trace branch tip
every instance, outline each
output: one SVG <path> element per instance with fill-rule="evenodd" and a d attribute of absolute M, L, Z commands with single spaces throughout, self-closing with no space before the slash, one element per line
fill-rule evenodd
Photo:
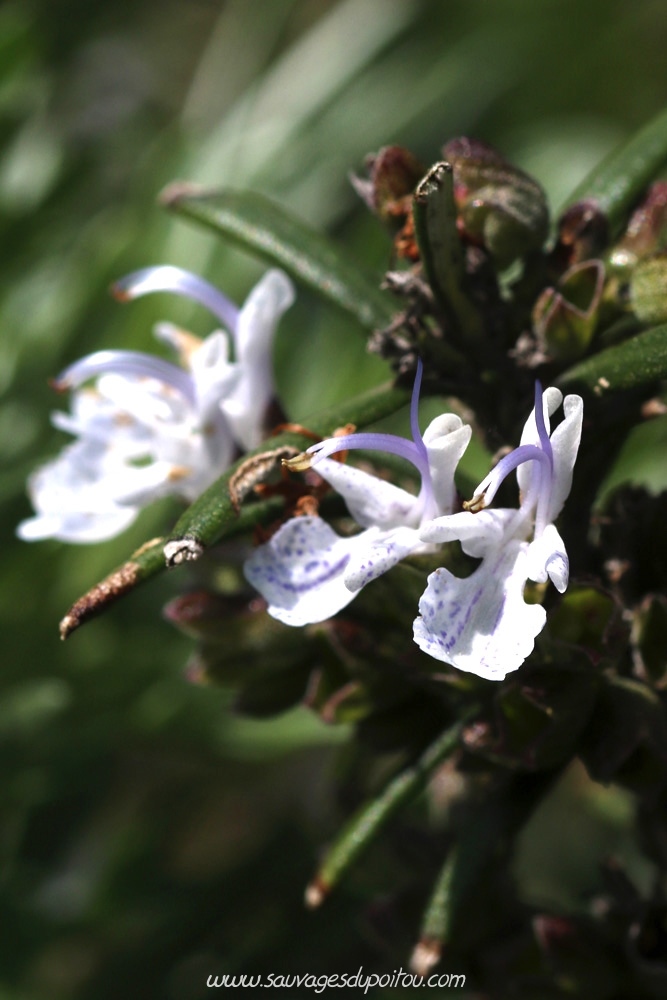
<path fill-rule="evenodd" d="M 418 942 L 413 951 L 410 961 L 410 968 L 413 973 L 423 978 L 426 977 L 433 967 L 437 965 L 441 958 L 442 952 L 442 947 L 440 942 L 433 938 L 423 938 Z"/>

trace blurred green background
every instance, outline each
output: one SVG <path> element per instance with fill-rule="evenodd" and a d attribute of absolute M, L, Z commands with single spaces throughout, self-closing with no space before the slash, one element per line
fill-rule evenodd
<path fill-rule="evenodd" d="M 0 438 L 2 526 L 0 733 L 0 997 L 21 1000 L 68 997 L 195 999 L 207 995 L 206 975 L 228 971 L 325 972 L 398 968 L 417 928 L 388 927 L 381 896 L 410 880 L 377 859 L 314 916 L 302 910 L 302 893 L 321 847 L 344 815 L 336 796 L 337 748 L 346 735 L 299 712 L 266 723 L 235 715 L 229 692 L 192 686 L 183 675 L 191 644 L 160 619 L 162 604 L 189 584 L 183 569 L 149 584 L 61 645 L 56 624 L 71 602 L 177 515 L 174 501 L 149 509 L 122 538 L 92 547 L 18 543 L 13 528 L 30 510 L 23 486 L 30 470 L 61 447 L 66 437 L 49 428 L 49 412 L 58 406 L 46 380 L 80 355 L 111 346 L 153 350 L 152 323 L 169 318 L 205 335 L 211 324 L 205 312 L 163 295 L 122 307 L 107 295 L 109 282 L 136 268 L 165 262 L 198 271 L 241 301 L 261 272 L 260 265 L 156 207 L 156 195 L 172 179 L 250 187 L 275 197 L 313 225 L 326 229 L 379 274 L 388 261 L 389 241 L 353 193 L 347 177 L 380 145 L 401 142 L 430 164 L 447 138 L 464 132 L 494 144 L 546 186 L 553 208 L 602 156 L 664 106 L 667 89 L 667 20 L 662 0 L 310 0 L 9 0 L 0 6 Z M 632 838 L 633 800 L 623 793 L 591 787 L 582 771 L 574 770 L 524 835 L 516 869 L 525 898 L 577 909 L 598 883 L 597 862 L 610 851 L 625 857 L 639 883 L 649 876 Z M 304 292 L 281 324 L 276 347 L 279 390 L 291 418 L 387 378 L 386 365 L 366 354 L 361 330 Z"/>

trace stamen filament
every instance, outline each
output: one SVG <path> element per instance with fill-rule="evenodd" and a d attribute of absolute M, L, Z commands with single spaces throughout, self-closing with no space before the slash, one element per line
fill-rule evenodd
<path fill-rule="evenodd" d="M 327 439 L 310 447 L 304 455 L 311 455 L 311 465 L 315 465 L 318 457 L 327 457 L 340 451 L 358 449 L 365 449 L 383 451 L 402 457 L 415 466 L 422 476 L 422 490 L 432 494 L 432 487 L 427 450 L 420 432 L 418 420 L 418 408 L 423 369 L 422 360 L 418 359 L 410 406 L 410 421 L 413 440 L 386 433 L 358 433 Z M 289 467 L 295 470 L 299 468 L 292 463 L 302 458 L 298 455 L 295 460 L 290 460 Z M 300 468 L 307 468 L 303 463 Z"/>
<path fill-rule="evenodd" d="M 553 451 L 548 433 L 546 427 L 544 419 L 542 386 L 539 380 L 536 380 L 535 387 L 535 404 L 534 408 L 536 425 L 541 447 L 548 457 L 551 470 L 553 473 Z"/>
<path fill-rule="evenodd" d="M 306 453 L 312 456 L 311 465 L 316 466 L 317 460 L 345 450 L 361 449 L 382 451 L 402 457 L 416 467 L 423 477 L 430 477 L 426 455 L 422 453 L 417 444 L 399 436 L 385 433 L 364 432 L 333 438 L 329 438 L 310 447 Z"/>
<path fill-rule="evenodd" d="M 178 390 L 192 406 L 196 405 L 196 396 L 194 383 L 190 375 L 182 369 L 167 361 L 142 352 L 118 350 L 103 350 L 84 357 L 67 368 L 55 379 L 53 385 L 59 391 L 75 388 L 95 376 L 110 373 L 158 380 Z"/>
<path fill-rule="evenodd" d="M 410 415 L 410 420 L 412 437 L 415 444 L 422 454 L 427 460 L 427 453 L 419 427 L 418 416 L 418 408 L 423 372 L 423 361 L 418 357 L 415 379 L 411 398 Z"/>
<path fill-rule="evenodd" d="M 238 326 L 239 310 L 237 306 L 215 287 L 200 277 L 183 269 L 168 265 L 143 269 L 133 272 L 121 279 L 112 286 L 112 293 L 121 300 L 131 300 L 155 292 L 170 292 L 190 299 L 206 307 L 235 336 Z"/>
<path fill-rule="evenodd" d="M 494 498 L 501 484 L 509 473 L 525 462 L 532 461 L 547 465 L 550 473 L 553 465 L 549 460 L 549 456 L 544 452 L 542 448 L 535 445 L 522 445 L 515 449 L 503 458 L 480 484 L 475 492 L 475 498 L 484 495 L 484 507 L 488 506 Z"/>

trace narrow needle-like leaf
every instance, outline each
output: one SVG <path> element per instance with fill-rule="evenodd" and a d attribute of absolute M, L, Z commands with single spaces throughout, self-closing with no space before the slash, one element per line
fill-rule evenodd
<path fill-rule="evenodd" d="M 600 395 L 610 392 L 628 389 L 667 377 L 667 325 L 662 325 L 637 335 L 617 345 L 601 351 L 564 372 L 558 380 L 558 385 L 569 386 L 579 382 Z"/>
<path fill-rule="evenodd" d="M 363 327 L 371 330 L 389 325 L 395 311 L 390 297 L 379 289 L 379 283 L 326 236 L 312 229 L 281 206 L 254 192 L 233 190 L 208 191 L 177 183 L 168 187 L 161 196 L 161 203 L 171 211 L 205 226 L 271 264 L 279 266 L 300 282 L 354 316 Z"/>
<path fill-rule="evenodd" d="M 641 129 L 624 144 L 615 150 L 584 179 L 567 200 L 563 210 L 582 200 L 593 200 L 607 219 L 612 237 L 618 234 L 626 220 L 632 207 L 659 172 L 667 163 L 667 110 L 664 110 Z"/>
<path fill-rule="evenodd" d="M 377 798 L 362 807 L 347 823 L 329 851 L 306 891 L 306 904 L 311 907 L 317 907 L 325 899 L 366 848 L 373 842 L 381 831 L 400 808 L 421 791 L 437 767 L 454 752 L 457 747 L 464 724 L 478 710 L 476 706 L 468 709 L 459 722 L 447 729 L 431 744 L 417 761 L 397 775 Z"/>

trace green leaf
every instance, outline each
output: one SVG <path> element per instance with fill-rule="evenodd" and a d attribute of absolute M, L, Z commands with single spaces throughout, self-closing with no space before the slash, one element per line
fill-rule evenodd
<path fill-rule="evenodd" d="M 173 184 L 161 194 L 161 203 L 171 211 L 204 225 L 271 264 L 281 267 L 294 278 L 354 316 L 365 329 L 385 328 L 391 322 L 394 311 L 391 299 L 380 290 L 377 282 L 324 235 L 313 230 L 278 204 L 255 192 L 231 190 L 206 191 L 183 184 Z"/>
<path fill-rule="evenodd" d="M 601 395 L 608 392 L 630 389 L 655 380 L 667 377 L 667 325 L 661 325 L 638 335 L 616 346 L 604 350 L 569 369 L 558 378 L 558 385 L 567 386 L 579 382 Z"/>
<path fill-rule="evenodd" d="M 463 246 L 457 228 L 457 211 L 454 199 L 453 168 L 448 162 L 439 162 L 432 167 L 417 187 L 413 201 L 415 231 L 426 276 L 433 291 L 445 313 L 468 338 L 479 340 L 483 334 L 481 318 L 466 293 L 467 280 Z"/>
<path fill-rule="evenodd" d="M 367 847 L 374 841 L 385 826 L 398 811 L 421 791 L 433 773 L 458 747 L 464 724 L 479 710 L 477 706 L 468 706 L 462 713 L 459 721 L 441 733 L 416 761 L 393 777 L 380 794 L 374 799 L 362 805 L 346 824 L 327 853 L 306 891 L 306 903 L 311 908 L 320 905 Z"/>
<path fill-rule="evenodd" d="M 191 505 L 178 521 L 170 537 L 154 539 L 143 546 L 106 578 L 77 600 L 60 624 L 61 638 L 65 639 L 83 623 L 104 611 L 106 607 L 141 583 L 166 569 L 165 546 L 171 543 L 177 554 L 171 556 L 170 565 L 200 557 L 207 547 L 226 537 L 252 528 L 255 524 L 278 517 L 283 507 L 282 501 L 275 497 L 265 501 L 244 506 L 239 513 L 235 508 L 229 491 L 230 481 L 239 468 L 253 456 L 279 450 L 290 444 L 300 451 L 312 444 L 312 437 L 290 431 L 276 435 L 242 457 Z M 341 405 L 322 412 L 306 422 L 308 430 L 323 437 L 329 436 L 338 428 L 350 423 L 362 427 L 375 422 L 397 411 L 410 401 L 410 393 L 389 383 L 369 391 Z"/>
<path fill-rule="evenodd" d="M 645 489 L 651 496 L 656 496 L 667 489 L 667 415 L 633 426 L 621 448 L 612 466 L 599 489 L 595 504 L 595 509 L 603 509 L 608 500 L 619 487 L 627 484 Z"/>
<path fill-rule="evenodd" d="M 653 119 L 628 141 L 605 158 L 584 180 L 574 191 L 564 206 L 564 210 L 579 201 L 586 199 L 594 200 L 608 220 L 612 237 L 616 235 L 623 225 L 631 208 L 662 168 L 667 165 L 667 109 Z"/>

